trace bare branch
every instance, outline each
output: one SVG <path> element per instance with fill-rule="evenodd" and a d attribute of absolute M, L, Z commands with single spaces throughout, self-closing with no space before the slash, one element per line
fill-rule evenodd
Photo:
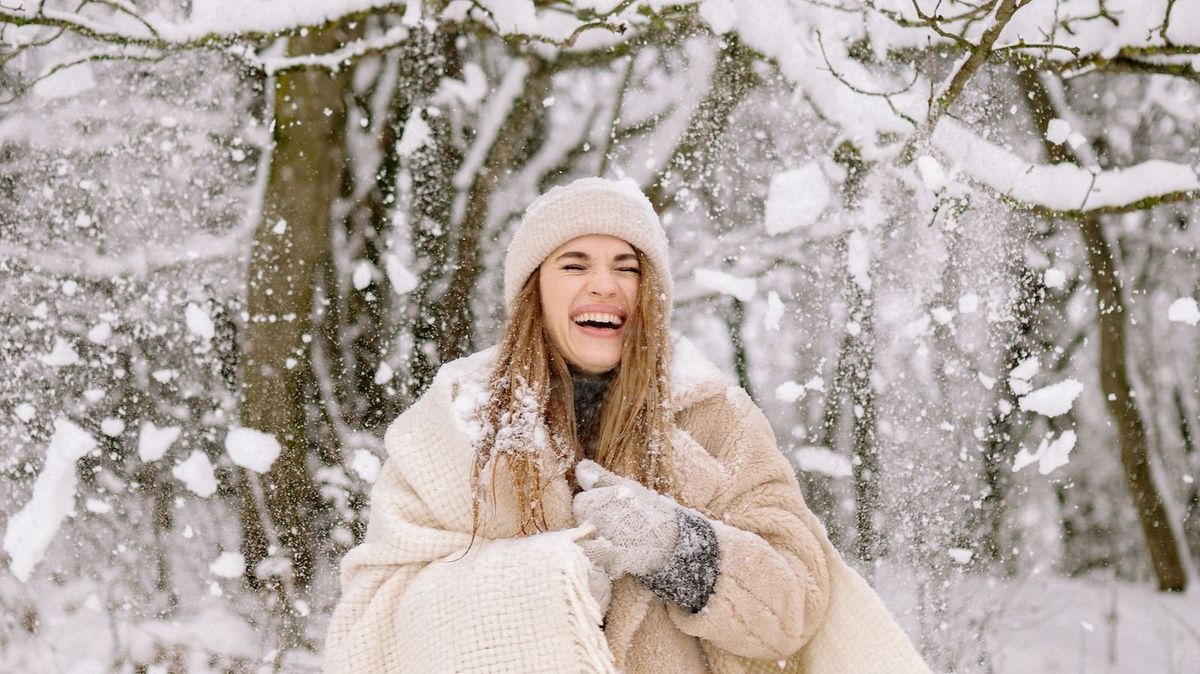
<path fill-rule="evenodd" d="M 1025 211 L 1050 218 L 1079 219 L 1092 216 L 1125 214 L 1149 209 L 1160 205 L 1200 200 L 1200 190 L 1175 191 L 1146 197 L 1129 203 L 1092 208 L 1068 209 L 1056 209 L 1037 204 L 1031 204 L 997 190 L 979 181 L 971 179 L 973 184 L 996 197 L 1014 209 Z"/>
<path fill-rule="evenodd" d="M 137 8 L 125 2 L 118 0 L 85 0 L 75 12 L 80 12 L 87 4 L 98 4 L 112 8 L 117 12 L 130 17 L 144 26 L 155 39 L 161 37 L 156 28 L 137 13 Z"/>
<path fill-rule="evenodd" d="M 48 68 L 35 78 L 14 88 L 12 95 L 6 98 L 0 98 L 0 106 L 11 104 L 38 83 L 64 70 L 80 65 L 88 63 L 110 61 L 132 61 L 157 62 L 166 58 L 166 54 L 158 51 L 149 50 L 141 54 L 128 53 L 124 47 L 109 47 L 100 50 L 94 51 L 70 60 L 58 63 Z"/>
<path fill-rule="evenodd" d="M 165 48 L 173 45 L 157 36 L 158 30 L 151 28 L 149 36 L 134 35 L 106 27 L 77 14 L 41 9 L 32 14 L 25 13 L 21 7 L 13 8 L 0 4 L 0 22 L 20 27 L 28 26 L 58 28 L 84 37 L 114 44 L 133 45 L 154 48 Z"/>
<path fill-rule="evenodd" d="M 0 26 L 30 26 L 54 29 L 56 33 L 48 42 L 67 32 L 92 40 L 123 47 L 135 47 L 166 52 L 194 49 L 213 49 L 238 58 L 249 67 L 271 75 L 304 68 L 322 68 L 335 72 L 361 58 L 383 53 L 403 43 L 407 37 L 407 27 L 396 26 L 377 36 L 361 38 L 328 53 L 265 59 L 256 55 L 257 45 L 306 30 L 322 30 L 339 21 L 347 22 L 361 20 L 371 15 L 385 14 L 403 5 L 396 3 L 382 4 L 338 17 L 320 25 L 291 27 L 276 32 L 248 31 L 236 33 L 209 33 L 183 39 L 170 37 L 174 31 L 153 24 L 137 14 L 134 7 L 124 0 L 84 0 L 81 9 L 90 4 L 101 5 L 134 18 L 146 29 L 144 34 L 119 30 L 79 14 L 38 9 L 32 13 L 20 6 L 14 7 L 0 3 Z M 512 47 L 542 42 L 564 51 L 558 60 L 565 67 L 591 64 L 599 60 L 607 62 L 627 53 L 637 46 L 624 43 L 595 52 L 574 53 L 568 51 L 587 30 L 602 30 L 623 35 L 630 27 L 630 23 L 612 19 L 635 4 L 636 0 L 624 0 L 611 10 L 578 24 L 564 39 L 555 39 L 542 35 L 522 33 L 502 33 L 490 9 L 478 2 L 474 3 L 490 25 L 474 20 L 462 27 L 467 30 L 473 28 L 499 35 Z M 644 15 L 652 22 L 647 32 L 659 36 L 668 19 L 688 15 L 689 9 L 672 8 L 661 13 Z M 104 60 L 116 60 L 116 52 L 110 52 Z M 581 11 L 577 16 L 592 14 Z M 645 39 L 634 40 L 640 45 Z M 0 63 L 13 57 L 6 56 Z"/>
<path fill-rule="evenodd" d="M 1078 58 L 1081 50 L 1077 47 L 1052 43 L 1026 43 L 1023 39 L 1016 44 L 995 47 L 992 51 L 993 54 L 1022 49 L 1042 49 L 1047 51 L 1056 49 L 1066 51 Z"/>
<path fill-rule="evenodd" d="M 585 51 L 562 51 L 554 56 L 553 67 L 558 71 L 574 68 L 588 68 L 609 63 L 632 54 L 649 44 L 663 39 L 667 34 L 682 35 L 691 34 L 700 29 L 695 14 L 686 7 L 675 11 L 658 14 L 650 24 L 642 28 L 627 39 L 616 44 Z"/>
<path fill-rule="evenodd" d="M 968 81 L 983 64 L 991 52 L 996 41 L 1017 10 L 1015 0 L 1001 0 L 994 22 L 984 33 L 970 55 L 954 75 L 945 90 L 937 99 L 926 123 L 927 129 L 931 129 L 945 112 L 961 95 Z"/>
<path fill-rule="evenodd" d="M 187 35 L 186 27 L 156 25 L 132 13 L 133 9 L 126 3 L 115 0 L 88 0 L 81 8 L 87 4 L 99 4 L 111 7 L 116 11 L 134 16 L 147 29 L 144 34 L 123 31 L 80 14 L 40 8 L 32 13 L 20 6 L 16 7 L 0 4 L 0 24 L 56 28 L 90 39 L 106 43 L 162 50 L 179 50 L 203 48 L 223 49 L 240 42 L 263 42 L 302 32 L 327 29 L 338 23 L 362 20 L 369 16 L 387 14 L 403 6 L 403 2 L 374 5 L 369 8 L 350 12 L 310 24 L 289 26 L 274 30 L 250 30 L 233 33 L 210 32 L 194 35 Z M 172 34 L 185 36 L 172 38 Z"/>
<path fill-rule="evenodd" d="M 610 24 L 608 20 L 610 16 L 618 15 L 630 6 L 636 0 L 623 0 L 617 7 L 605 14 L 598 20 L 581 24 L 575 28 L 567 38 L 559 43 L 548 41 L 564 49 L 572 47 L 581 35 L 588 30 L 600 28 L 623 35 L 627 29 L 627 25 L 623 23 L 619 24 Z"/>
<path fill-rule="evenodd" d="M 568 49 L 573 46 L 581 35 L 590 30 L 602 29 L 617 34 L 624 34 L 629 28 L 628 24 L 623 22 L 610 22 L 611 18 L 620 14 L 634 4 L 638 0 L 624 0 L 608 12 L 593 15 L 590 11 L 575 13 L 575 17 L 594 16 L 575 27 L 567 37 L 562 39 L 554 39 L 541 35 L 513 32 L 505 33 L 491 9 L 476 0 L 471 0 L 471 5 L 489 19 L 496 34 L 502 36 L 505 42 L 513 46 L 535 43 L 541 43 L 564 49 Z"/>
<path fill-rule="evenodd" d="M 320 67 L 335 72 L 361 58 L 381 54 L 395 48 L 409 39 L 409 30 L 403 26 L 394 26 L 380 36 L 360 38 L 336 50 L 323 54 L 283 57 L 259 60 L 254 57 L 240 54 L 234 46 L 229 49 L 230 53 L 241 58 L 253 67 L 262 70 L 267 76 L 298 69 Z"/>
<path fill-rule="evenodd" d="M 960 97 L 970 79 L 987 60 L 992 53 L 996 41 L 1017 10 L 1017 0 L 1000 0 L 992 25 L 983 33 L 978 44 L 973 46 L 968 56 L 952 77 L 942 94 L 937 97 L 922 128 L 907 140 L 899 156 L 901 161 L 905 163 L 911 161 L 917 145 L 926 141 L 950 106 Z"/>
<path fill-rule="evenodd" d="M 1079 57 L 1074 60 L 1056 65 L 1053 70 L 1065 78 L 1071 78 L 1097 70 L 1124 70 L 1160 74 L 1167 74 L 1193 78 L 1197 77 L 1197 68 L 1187 60 L 1170 62 L 1145 60 L 1151 58 L 1163 58 L 1200 55 L 1200 45 L 1160 45 L 1158 46 L 1125 46 L 1112 55 L 1093 53 Z"/>
<path fill-rule="evenodd" d="M 926 15 L 920 7 L 917 0 L 912 0 L 912 5 L 914 9 L 921 21 L 918 25 L 929 28 L 939 35 L 970 49 L 976 48 L 976 46 L 960 34 L 944 29 L 941 24 L 945 22 L 949 23 L 954 21 L 959 17 L 944 17 L 937 15 L 935 9 L 935 15 Z M 993 2 L 988 4 L 988 10 L 989 8 L 996 3 Z M 972 14 L 978 10 L 972 10 Z"/>
<path fill-rule="evenodd" d="M 1171 16 L 1176 0 L 1167 0 L 1167 6 L 1165 10 L 1163 22 L 1159 27 L 1158 31 L 1160 36 L 1164 43 L 1170 45 L 1171 41 L 1167 34 L 1169 29 Z"/>
<path fill-rule="evenodd" d="M 925 15 L 915 1 L 913 3 L 920 20 L 913 20 L 894 10 L 876 6 L 874 0 L 869 0 L 867 6 L 902 27 L 909 28 L 930 28 L 936 32 L 942 28 L 942 24 L 949 24 L 964 21 L 968 25 L 972 22 L 985 17 L 994 7 L 997 0 L 990 0 L 957 15 L 945 16 L 935 14 L 934 16 Z M 950 33 L 944 36 L 957 42 L 962 39 L 960 34 Z"/>

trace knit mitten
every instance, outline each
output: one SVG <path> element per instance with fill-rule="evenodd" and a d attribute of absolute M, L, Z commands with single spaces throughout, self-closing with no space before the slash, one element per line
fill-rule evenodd
<path fill-rule="evenodd" d="M 574 498 L 574 513 L 579 524 L 589 524 L 596 529 L 594 537 L 577 541 L 593 564 L 605 570 L 613 580 L 630 573 L 660 598 L 695 613 L 703 609 L 714 592 L 720 568 L 719 543 L 712 524 L 700 513 L 677 504 L 674 500 L 656 493 L 636 482 L 619 476 L 588 460 L 578 463 L 574 472 L 583 491 Z"/>
<path fill-rule="evenodd" d="M 597 537 L 578 542 L 592 562 L 604 568 L 613 580 L 627 574 L 639 576 L 651 575 L 663 568 L 677 545 L 679 529 L 676 512 L 681 507 L 671 499 L 656 493 L 636 482 L 619 476 L 586 459 L 577 465 L 575 471 L 576 479 L 584 490 L 574 497 L 573 510 L 578 524 L 590 523 L 596 528 Z"/>

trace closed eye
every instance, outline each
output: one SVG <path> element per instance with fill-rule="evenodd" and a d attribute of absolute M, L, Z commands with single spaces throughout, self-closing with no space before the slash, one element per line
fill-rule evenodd
<path fill-rule="evenodd" d="M 641 273 L 640 268 L 636 267 L 623 267 L 618 269 L 618 271 L 623 272 L 629 273 L 640 274 Z"/>
<path fill-rule="evenodd" d="M 577 264 L 569 264 L 563 266 L 562 269 L 570 271 L 582 271 L 586 269 L 585 265 Z"/>

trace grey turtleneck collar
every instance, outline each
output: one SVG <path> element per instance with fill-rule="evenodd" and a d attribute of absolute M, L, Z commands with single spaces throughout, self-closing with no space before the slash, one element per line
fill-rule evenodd
<path fill-rule="evenodd" d="M 586 457 L 592 458 L 598 442 L 600 410 L 616 370 L 598 374 L 589 373 L 570 367 L 570 373 L 572 378 L 575 420 L 577 436 Z"/>
<path fill-rule="evenodd" d="M 678 605 L 693 613 L 702 610 L 714 592 L 719 570 L 719 546 L 715 532 L 710 522 L 700 514 L 681 507 L 677 512 L 678 537 L 676 546 L 663 569 L 652 575 L 637 578 L 661 600 Z M 571 367 L 570 372 L 572 379 L 577 436 L 585 458 L 594 459 L 599 433 L 600 410 L 616 370 L 600 374 L 590 374 Z"/>

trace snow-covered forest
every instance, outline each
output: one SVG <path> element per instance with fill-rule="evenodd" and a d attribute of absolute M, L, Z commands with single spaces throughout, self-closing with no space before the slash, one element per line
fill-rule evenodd
<path fill-rule="evenodd" d="M 315 672 L 337 589 L 337 561 L 363 534 L 386 425 L 427 387 L 439 365 L 492 343 L 502 317 L 502 253 L 526 203 L 553 185 L 586 175 L 631 176 L 653 201 L 669 234 L 677 292 L 671 325 L 737 378 L 766 412 L 812 507 L 845 557 L 871 580 L 936 672 L 1200 672 L 1200 122 L 1200 0 L 238 0 L 0 0 L 0 486 L 0 672 Z"/>

